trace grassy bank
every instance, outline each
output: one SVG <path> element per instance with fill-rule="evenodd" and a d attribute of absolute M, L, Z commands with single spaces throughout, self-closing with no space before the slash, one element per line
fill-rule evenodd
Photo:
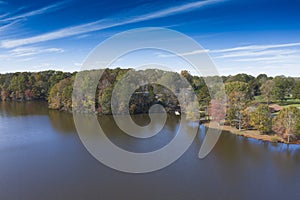
<path fill-rule="evenodd" d="M 216 126 L 218 125 L 214 123 L 210 123 L 212 124 L 206 123 L 205 126 L 208 127 L 210 126 L 212 128 L 221 129 L 224 131 L 230 132 L 232 134 L 245 137 L 247 138 L 251 138 L 259 140 L 264 141 L 275 143 L 295 144 L 300 144 L 300 140 L 295 141 L 293 142 L 287 143 L 287 141 L 275 134 L 263 134 L 256 130 L 244 130 L 240 131 L 234 127 L 228 126 Z"/>

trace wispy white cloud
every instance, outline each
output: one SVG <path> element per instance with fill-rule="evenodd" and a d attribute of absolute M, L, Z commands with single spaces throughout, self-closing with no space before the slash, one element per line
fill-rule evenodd
<path fill-rule="evenodd" d="M 192 2 L 180 5 L 178 5 L 167 8 L 150 13 L 147 14 L 137 15 L 125 18 L 115 17 L 111 18 L 107 18 L 92 22 L 80 25 L 74 26 L 43 34 L 31 37 L 21 39 L 9 40 L 5 40 L 0 43 L 0 47 L 5 48 L 10 48 L 47 41 L 72 36 L 89 33 L 90 32 L 97 31 L 118 26 L 134 23 L 155 19 L 173 15 L 197 9 L 207 5 L 214 4 L 219 2 L 223 2 L 225 0 L 208 0 L 202 1 Z"/>
<path fill-rule="evenodd" d="M 208 49 L 196 50 L 197 51 L 186 52 L 179 54 L 179 56 L 195 55 L 203 53 L 208 53 L 215 54 L 214 58 L 230 58 L 245 57 L 249 57 L 250 60 L 252 56 L 252 58 L 255 57 L 265 56 L 286 55 L 297 54 L 300 50 L 296 49 L 286 49 L 286 47 L 293 47 L 300 46 L 300 43 L 285 43 L 285 44 L 263 45 L 254 45 L 238 47 L 223 49 L 216 49 L 212 50 Z M 161 58 L 166 57 L 173 57 L 178 55 L 161 53 L 156 53 L 156 57 L 157 56 Z"/>
<path fill-rule="evenodd" d="M 254 51 L 239 51 L 227 53 L 217 57 L 220 58 L 230 58 L 243 57 L 247 57 L 251 58 L 256 57 L 266 56 L 283 55 L 289 55 L 297 53 L 299 53 L 299 50 L 283 49 L 278 49 L 274 50 L 270 50 Z"/>
<path fill-rule="evenodd" d="M 267 64 L 274 63 L 287 63 L 295 61 L 294 59 L 295 59 L 299 60 L 300 56 L 299 52 L 298 51 L 298 55 L 273 55 L 260 57 L 256 57 L 235 59 L 232 61 L 239 62 L 255 62 L 262 61 Z"/>
<path fill-rule="evenodd" d="M 34 10 L 24 13 L 16 15 L 10 16 L 9 15 L 11 14 L 7 13 L 4 15 L 0 16 L 0 22 L 7 22 L 22 19 L 30 17 L 47 13 L 51 12 L 60 8 L 68 1 L 62 1 L 57 3 L 38 9 Z M 8 16 L 10 17 L 7 17 Z"/>
<path fill-rule="evenodd" d="M 63 49 L 59 48 L 41 48 L 32 47 L 28 48 L 17 48 L 10 51 L 15 57 L 21 57 L 34 55 L 44 53 L 63 53 L 64 51 Z"/>
<path fill-rule="evenodd" d="M 225 49 L 215 50 L 210 51 L 210 53 L 215 54 L 214 58 L 228 59 L 239 62 L 248 62 L 253 61 L 251 62 L 260 61 L 277 61 L 297 58 L 299 61 L 300 55 L 300 49 L 296 47 L 300 46 L 300 43 L 285 43 L 285 44 L 263 45 L 255 45 L 239 47 Z"/>
<path fill-rule="evenodd" d="M 11 13 L 5 13 L 0 15 L 0 19 L 5 17 L 9 15 Z"/>
<path fill-rule="evenodd" d="M 20 12 L 27 8 L 28 7 L 23 6 L 18 8 L 11 12 L 7 12 L 1 15 L 0 16 L 0 32 L 4 33 L 13 30 L 18 30 L 21 28 L 17 25 L 19 25 L 25 20 L 30 17 L 36 16 L 52 12 L 63 7 L 63 5 L 67 3 L 69 1 L 65 0 L 45 7 L 27 12 Z M 5 34 L 2 34 L 1 37 L 5 37 Z M 11 34 L 6 34 L 9 35 Z"/>
<path fill-rule="evenodd" d="M 224 1 L 225 0 L 205 0 L 207 1 L 202 1 L 192 2 L 185 4 L 177 6 L 172 7 L 158 11 L 148 14 L 140 16 L 135 19 L 132 20 L 134 21 L 142 21 L 159 18 L 176 14 L 186 12 L 197 9 L 204 6 L 217 3 Z"/>
<path fill-rule="evenodd" d="M 239 72 L 247 72 L 253 74 L 266 73 L 275 75 L 276 74 L 290 74 L 299 73 L 300 59 L 300 45 L 299 41 L 294 43 L 275 44 L 257 45 L 242 46 L 232 48 L 211 50 L 210 52 L 212 57 L 216 61 L 219 66 L 232 66 L 232 75 L 234 71 Z"/>
<path fill-rule="evenodd" d="M 0 26 L 0 32 L 6 31 L 8 29 L 12 27 L 16 24 L 20 22 L 22 20 L 16 20 L 12 22 L 4 25 L 2 26 Z"/>
<path fill-rule="evenodd" d="M 207 49 L 200 49 L 202 50 L 197 50 L 188 52 L 180 53 L 182 54 L 177 54 L 165 53 L 155 52 L 155 55 L 160 58 L 167 58 L 171 57 L 184 56 L 197 55 L 205 53 L 207 53 L 211 50 Z"/>
<path fill-rule="evenodd" d="M 0 58 L 6 60 L 11 59 L 9 60 L 14 59 L 22 57 L 27 57 L 36 55 L 41 54 L 58 53 L 63 53 L 64 51 L 63 49 L 59 48 L 49 48 L 31 47 L 25 47 L 27 48 L 19 47 L 21 48 L 16 48 L 8 51 L 8 52 L 5 53 L 0 55 Z"/>
<path fill-rule="evenodd" d="M 296 42 L 298 43 L 287 43 L 283 44 L 265 45 L 256 45 L 242 46 L 231 48 L 215 50 L 210 51 L 213 53 L 220 53 L 236 51 L 245 51 L 249 50 L 250 51 L 272 49 L 276 48 L 291 47 L 296 46 L 300 46 L 300 42 Z"/>

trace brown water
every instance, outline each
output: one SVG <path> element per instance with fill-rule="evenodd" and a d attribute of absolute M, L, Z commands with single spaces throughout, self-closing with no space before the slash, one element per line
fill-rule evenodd
<path fill-rule="evenodd" d="M 300 199 L 300 146 L 280 144 L 273 144 L 240 137 L 224 132 L 213 151 L 203 160 L 198 159 L 197 155 L 200 148 L 203 136 L 199 134 L 187 152 L 178 161 L 166 168 L 149 174 L 127 174 L 113 170 L 101 164 L 90 155 L 81 143 L 74 127 L 72 115 L 67 113 L 48 110 L 44 103 L 8 103 L 0 102 L 0 200 L 7 200 L 22 199 L 27 200 L 59 200 L 128 199 L 132 200 L 137 199 L 174 199 L 198 200 L 221 199 Z M 100 121 L 107 134 L 114 143 L 125 149 L 138 152 L 145 152 L 160 148 L 166 144 L 174 137 L 178 124 L 178 117 L 169 117 L 163 132 L 150 139 L 140 140 L 134 139 L 122 134 L 112 121 L 112 116 L 100 117 Z M 149 120 L 147 116 L 140 115 L 135 117 L 136 122 L 144 125 Z"/>

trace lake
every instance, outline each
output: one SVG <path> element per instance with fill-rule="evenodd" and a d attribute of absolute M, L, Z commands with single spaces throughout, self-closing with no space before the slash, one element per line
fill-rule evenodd
<path fill-rule="evenodd" d="M 40 200 L 65 200 L 122 199 L 139 200 L 168 199 L 177 200 L 238 199 L 250 200 L 257 199 L 300 199 L 300 146 L 295 145 L 277 144 L 260 141 L 233 135 L 224 131 L 212 152 L 203 160 L 198 159 L 198 154 L 204 136 L 199 133 L 187 152 L 173 164 L 161 170 L 144 174 L 130 174 L 116 171 L 102 164 L 89 154 L 79 139 L 70 113 L 48 110 L 46 103 L 38 102 L 18 103 L 0 102 L 0 199 L 7 200 Z M 101 116 L 99 120 L 109 138 L 116 144 L 125 149 L 138 152 L 146 152 L 163 147 L 174 137 L 179 122 L 178 117 L 169 116 L 163 131 L 153 138 L 142 140 L 135 139 L 124 134 L 117 128 L 111 116 Z M 150 121 L 147 115 L 138 115 L 133 118 L 140 125 L 146 124 Z"/>

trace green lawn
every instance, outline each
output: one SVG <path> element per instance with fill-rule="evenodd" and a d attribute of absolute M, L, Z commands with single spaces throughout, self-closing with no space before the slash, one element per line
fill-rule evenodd
<path fill-rule="evenodd" d="M 300 104 L 291 104 L 289 105 L 284 105 L 283 107 L 295 106 L 296 107 L 300 109 Z"/>
<path fill-rule="evenodd" d="M 287 101 L 280 104 L 280 105 L 284 107 L 293 106 L 298 107 L 300 110 L 300 99 L 288 99 Z"/>
<path fill-rule="evenodd" d="M 289 98 L 284 102 L 271 102 L 274 103 L 281 105 L 282 107 L 295 106 L 299 108 L 300 110 L 300 99 L 293 99 Z M 255 101 L 261 103 L 265 103 L 265 101 L 262 96 L 255 96 Z"/>
<path fill-rule="evenodd" d="M 256 102 L 262 103 L 266 102 L 265 101 L 262 96 L 256 96 L 254 97 Z"/>

